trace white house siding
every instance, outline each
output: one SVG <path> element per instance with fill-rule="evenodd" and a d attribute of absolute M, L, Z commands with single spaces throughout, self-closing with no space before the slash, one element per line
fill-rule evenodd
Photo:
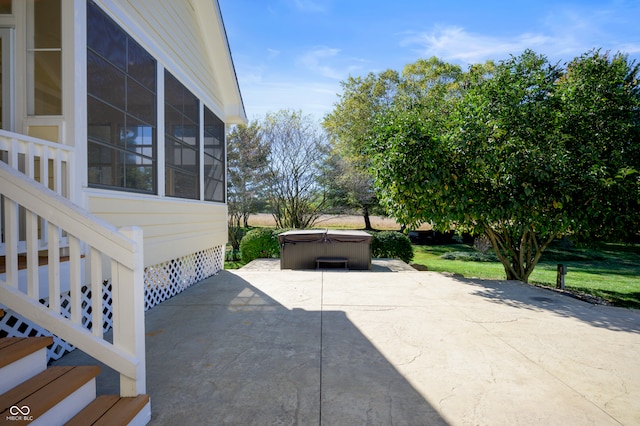
<path fill-rule="evenodd" d="M 177 199 L 146 197 L 136 197 L 132 194 L 126 197 L 114 195 L 110 192 L 102 194 L 97 192 L 89 194 L 88 201 L 90 211 L 94 214 L 118 227 L 133 225 L 140 226 L 144 232 L 145 266 L 154 265 L 217 246 L 224 246 L 227 240 L 226 205 L 221 204 Z"/>
<path fill-rule="evenodd" d="M 164 67 L 199 98 L 201 102 L 227 124 L 246 122 L 246 118 L 216 0 L 94 0 L 98 5 L 157 60 L 160 77 Z M 145 266 L 154 265 L 214 247 L 224 247 L 227 241 L 227 208 L 225 204 L 89 188 L 84 190 L 88 210 L 118 227 L 134 225 L 143 228 Z M 158 183 L 163 186 L 164 176 L 163 113 L 158 113 Z M 158 89 L 160 97 L 162 91 L 160 79 Z"/>

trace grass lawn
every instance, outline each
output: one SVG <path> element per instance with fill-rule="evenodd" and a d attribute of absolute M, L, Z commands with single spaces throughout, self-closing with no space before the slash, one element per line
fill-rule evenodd
<path fill-rule="evenodd" d="M 229 261 L 225 260 L 224 264 L 224 268 L 225 270 L 232 269 L 238 269 L 245 265 L 245 263 L 241 261 Z"/>
<path fill-rule="evenodd" d="M 551 247 L 536 267 L 530 278 L 530 283 L 555 287 L 558 263 L 566 264 L 568 270 L 565 280 L 565 286 L 569 290 L 590 294 L 605 299 L 618 306 L 640 309 L 640 245 L 603 244 L 595 249 L 563 249 L 558 246 Z M 442 255 L 449 252 L 473 253 L 474 249 L 468 245 L 456 244 L 439 246 L 414 246 L 415 252 L 413 263 L 425 265 L 432 271 L 457 273 L 469 278 L 473 277 L 489 279 L 505 279 L 505 274 L 502 265 L 496 261 L 485 262 L 441 259 Z"/>

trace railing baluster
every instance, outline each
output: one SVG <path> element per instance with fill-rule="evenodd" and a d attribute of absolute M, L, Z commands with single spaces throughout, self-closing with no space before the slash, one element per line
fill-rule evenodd
<path fill-rule="evenodd" d="M 65 172 L 64 174 L 66 181 L 64 182 L 67 189 L 66 197 L 70 199 L 72 202 L 77 203 L 77 196 L 75 188 L 72 188 L 71 183 L 75 182 L 76 176 L 76 165 L 70 162 L 68 152 L 66 156 L 65 167 Z"/>
<path fill-rule="evenodd" d="M 102 291 L 102 282 L 103 278 L 102 263 L 102 255 L 99 251 L 92 247 L 91 248 L 91 296 L 92 318 L 92 331 L 94 335 L 102 338 L 103 334 L 103 328 L 102 324 L 103 320 Z"/>
<path fill-rule="evenodd" d="M 49 291 L 49 308 L 59 314 L 60 312 L 60 253 L 59 240 L 56 238 L 52 238 L 49 243 L 48 252 Z M 49 235 L 56 236 L 60 227 L 48 222 L 48 227 Z"/>
<path fill-rule="evenodd" d="M 51 156 L 52 160 L 52 164 L 53 170 L 51 171 L 53 180 L 53 190 L 61 196 L 63 192 L 62 186 L 61 163 L 62 162 L 61 158 L 61 154 L 60 150 L 55 150 Z"/>
<path fill-rule="evenodd" d="M 51 189 L 59 195 L 63 196 L 62 192 L 61 163 L 60 153 L 61 154 L 60 150 L 54 149 L 49 155 L 52 161 L 52 170 L 50 170 L 52 185 Z M 57 238 L 60 244 L 64 245 L 62 240 L 63 234 L 63 230 L 58 227 L 57 233 L 53 236 L 49 235 L 50 238 Z"/>
<path fill-rule="evenodd" d="M 136 367 L 137 372 L 135 378 L 120 375 L 120 388 L 121 396 L 134 396 L 140 393 L 146 393 L 145 373 L 146 369 L 145 358 L 145 330 L 144 307 L 144 280 L 143 276 L 144 262 L 141 250 L 133 253 L 135 266 L 133 270 L 125 267 L 112 259 L 112 273 L 113 323 L 113 339 L 114 345 L 125 348 L 137 357 L 139 363 Z M 123 234 L 137 243 L 137 247 L 142 247 L 143 241 L 142 229 L 125 227 L 118 230 Z M 131 324 L 137 324 L 137 327 L 131 327 Z"/>
<path fill-rule="evenodd" d="M 40 154 L 40 183 L 49 189 L 49 182 L 48 175 L 49 177 L 48 166 L 48 151 L 47 147 L 42 147 Z M 40 242 L 42 250 L 47 247 L 49 238 L 49 231 L 46 220 L 42 219 L 41 224 L 41 237 Z"/>
<path fill-rule="evenodd" d="M 4 217 L 5 227 L 4 231 L 5 243 L 5 257 L 6 279 L 7 283 L 12 286 L 18 288 L 18 253 L 19 225 L 18 220 L 19 216 L 18 211 L 18 204 L 12 200 L 4 196 Z"/>
<path fill-rule="evenodd" d="M 30 178 L 35 180 L 35 153 L 34 155 L 35 148 L 33 144 L 28 144 L 25 155 L 25 174 Z"/>
<path fill-rule="evenodd" d="M 70 275 L 70 301 L 71 319 L 74 324 L 81 324 L 82 316 L 81 307 L 82 301 L 81 286 L 82 288 L 81 277 L 81 257 L 80 242 L 74 235 L 69 235 L 69 261 Z"/>
<path fill-rule="evenodd" d="M 40 159 L 40 183 L 46 187 L 50 189 L 49 180 L 49 151 L 47 147 L 42 147 Z"/>
<path fill-rule="evenodd" d="M 27 292 L 30 297 L 34 299 L 39 299 L 39 263 L 38 240 L 38 216 L 31 211 L 27 210 L 26 213 L 26 246 L 27 268 Z"/>
<path fill-rule="evenodd" d="M 8 153 L 8 163 L 9 165 L 17 170 L 19 169 L 18 162 L 18 156 L 19 152 L 18 145 L 18 140 L 14 138 L 12 139 L 11 140 L 11 148 Z"/>

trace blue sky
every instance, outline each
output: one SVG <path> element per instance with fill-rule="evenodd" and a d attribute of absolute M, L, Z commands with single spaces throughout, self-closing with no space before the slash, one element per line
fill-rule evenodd
<path fill-rule="evenodd" d="M 378 0 L 219 0 L 242 94 L 249 119 L 261 119 L 266 113 L 284 109 L 301 110 L 320 119 L 331 111 L 341 91 L 340 82 L 348 78 L 390 68 L 399 70 L 420 58 L 435 56 L 466 68 L 468 64 L 508 58 L 510 54 L 518 55 L 527 48 L 546 55 L 553 61 L 567 61 L 593 48 L 625 52 L 633 59 L 640 61 L 640 0 L 563 1 L 535 0 L 484 1 L 470 0 L 447 1 L 415 0 L 382 1 Z"/>

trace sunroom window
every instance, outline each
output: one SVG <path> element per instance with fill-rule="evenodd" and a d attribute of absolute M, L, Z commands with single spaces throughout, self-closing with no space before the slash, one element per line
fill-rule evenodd
<path fill-rule="evenodd" d="M 225 202 L 225 127 L 223 122 L 211 111 L 205 106 L 204 111 L 204 192 L 205 200 L 210 201 Z"/>
<path fill-rule="evenodd" d="M 157 193 L 156 172 L 157 129 L 156 106 L 156 60 L 90 1 L 87 6 L 87 50 L 88 177 L 90 186 L 151 193 Z"/>
<path fill-rule="evenodd" d="M 0 0 L 0 14 L 12 14 L 12 0 Z"/>
<path fill-rule="evenodd" d="M 166 195 L 183 198 L 199 199 L 199 145 L 200 141 L 199 114 L 199 99 L 192 93 L 169 72 L 165 69 L 165 187 Z"/>
<path fill-rule="evenodd" d="M 61 6 L 60 0 L 28 0 L 27 5 L 29 20 L 27 27 L 28 33 L 27 41 L 28 103 L 27 107 L 29 115 L 62 115 L 62 67 Z"/>

